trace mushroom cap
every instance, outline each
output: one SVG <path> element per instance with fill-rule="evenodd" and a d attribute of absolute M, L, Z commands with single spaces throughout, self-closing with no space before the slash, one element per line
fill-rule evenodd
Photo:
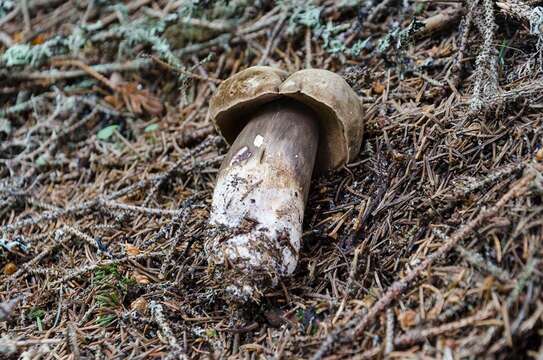
<path fill-rule="evenodd" d="M 313 109 L 319 117 L 320 138 L 317 159 L 317 168 L 322 171 L 337 169 L 355 158 L 359 151 L 362 141 L 364 126 L 364 113 L 360 100 L 352 88 L 341 76 L 327 70 L 317 69 L 308 69 L 295 72 L 280 85 L 280 93 L 291 98 L 295 99 Z"/>
<path fill-rule="evenodd" d="M 281 70 L 266 66 L 254 66 L 237 73 L 221 83 L 214 96 L 210 99 L 209 113 L 214 124 L 217 130 L 225 139 L 231 145 L 249 120 L 248 113 L 252 112 L 261 105 L 281 97 L 279 93 L 279 87 L 289 74 Z"/>
<path fill-rule="evenodd" d="M 337 169 L 355 158 L 361 146 L 364 126 L 363 108 L 356 94 L 342 77 L 330 71 L 318 69 L 309 69 L 297 71 L 287 78 L 287 73 L 271 67 L 255 66 L 240 72 L 225 80 L 219 87 L 210 104 L 210 115 L 217 129 L 223 136 L 228 143 L 232 143 L 250 118 L 247 114 L 255 110 L 258 106 L 282 97 L 288 97 L 296 100 L 314 110 L 319 122 L 319 144 L 317 156 L 317 171 L 324 171 Z"/>

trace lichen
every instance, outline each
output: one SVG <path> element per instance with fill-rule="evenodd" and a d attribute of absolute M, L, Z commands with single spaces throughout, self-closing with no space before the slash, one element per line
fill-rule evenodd
<path fill-rule="evenodd" d="M 2 18 L 5 16 L 15 8 L 15 1 L 11 0 L 0 0 L 0 18 Z"/>
<path fill-rule="evenodd" d="M 303 2 L 296 0 L 283 0 L 278 2 L 279 6 L 288 14 L 287 34 L 292 36 L 299 33 L 303 27 L 310 28 L 313 33 L 315 38 L 321 40 L 323 48 L 330 54 L 335 55 L 343 54 L 349 56 L 358 56 L 362 50 L 366 48 L 370 39 L 358 40 L 350 47 L 346 45 L 345 39 L 347 32 L 352 26 L 350 23 L 342 23 L 336 24 L 331 21 L 324 23 L 320 18 L 324 7 L 316 5 L 314 2 Z M 352 1 L 347 3 L 342 4 L 342 6 L 352 6 Z"/>

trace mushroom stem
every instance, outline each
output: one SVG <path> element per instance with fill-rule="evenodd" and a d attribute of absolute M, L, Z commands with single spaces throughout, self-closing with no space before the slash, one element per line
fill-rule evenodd
<path fill-rule="evenodd" d="M 234 299 L 242 301 L 258 299 L 263 289 L 276 284 L 279 277 L 291 274 L 296 268 L 301 240 L 304 211 L 317 152 L 319 134 L 316 117 L 311 109 L 293 100 L 280 99 L 265 105 L 258 111 L 250 115 L 247 123 L 231 147 L 220 168 L 213 196 L 210 223 L 218 229 L 217 234 L 208 241 L 205 246 L 209 259 L 220 275 L 219 280 Z"/>

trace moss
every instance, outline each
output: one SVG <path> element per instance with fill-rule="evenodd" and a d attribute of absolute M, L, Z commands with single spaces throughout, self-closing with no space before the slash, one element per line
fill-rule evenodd
<path fill-rule="evenodd" d="M 112 324 L 117 318 L 117 316 L 112 314 L 107 314 L 109 315 L 101 315 L 96 318 L 96 322 L 99 326 L 106 327 Z"/>
<path fill-rule="evenodd" d="M 29 312 L 27 316 L 31 320 L 35 321 L 39 331 L 43 331 L 43 326 L 42 322 L 44 317 L 45 317 L 46 313 L 44 310 L 36 307 L 33 307 Z"/>
<path fill-rule="evenodd" d="M 116 277 L 119 275 L 117 266 L 116 264 L 112 264 L 112 265 L 103 266 L 96 269 L 94 273 L 94 282 L 99 283 L 103 282 L 106 278 L 112 276 L 112 275 Z"/>

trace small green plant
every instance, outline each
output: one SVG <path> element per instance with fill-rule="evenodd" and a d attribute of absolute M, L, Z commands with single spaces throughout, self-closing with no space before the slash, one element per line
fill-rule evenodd
<path fill-rule="evenodd" d="M 118 287 L 122 294 L 125 296 L 128 291 L 129 288 L 137 285 L 137 284 L 136 280 L 132 277 L 127 276 L 123 276 L 120 280 L 118 284 Z"/>
<path fill-rule="evenodd" d="M 115 276 L 115 277 L 119 276 L 119 274 L 118 269 L 116 264 L 111 264 L 113 265 L 107 265 L 99 267 L 94 271 L 94 281 L 98 283 L 103 281 L 106 277 L 111 276 Z"/>
<path fill-rule="evenodd" d="M 104 327 L 106 327 L 112 324 L 117 318 L 117 316 L 113 314 L 109 314 L 107 315 L 99 315 L 96 320 L 96 323 L 101 326 Z"/>
<path fill-rule="evenodd" d="M 205 333 L 208 338 L 214 338 L 218 336 L 218 332 L 214 329 L 208 328 Z"/>
<path fill-rule="evenodd" d="M 300 309 L 302 308 L 298 309 L 297 309 L 295 313 L 295 316 L 298 321 L 301 322 L 304 320 L 304 309 Z"/>
<path fill-rule="evenodd" d="M 155 123 L 156 124 L 151 124 L 145 127 L 144 132 L 148 133 L 153 132 L 159 130 L 159 125 Z"/>
<path fill-rule="evenodd" d="M 310 335 L 312 336 L 316 335 L 317 331 L 318 331 L 318 327 L 316 323 L 314 322 L 312 322 L 310 330 Z"/>
<path fill-rule="evenodd" d="M 117 315 L 113 312 L 121 306 L 124 298 L 128 292 L 130 287 L 136 286 L 136 282 L 134 278 L 124 275 L 120 271 L 116 263 L 97 268 L 94 272 L 93 281 L 93 286 L 98 288 L 97 294 L 95 298 L 96 303 L 101 312 L 108 314 L 106 315 L 102 314 L 96 318 L 96 322 L 101 326 L 109 326 L 117 319 Z"/>
<path fill-rule="evenodd" d="M 113 135 L 119 128 L 119 125 L 114 124 L 106 127 L 99 130 L 96 136 L 100 140 L 106 141 L 110 139 Z"/>
<path fill-rule="evenodd" d="M 28 316 L 28 318 L 34 321 L 36 321 L 37 326 L 40 332 L 43 331 L 43 326 L 42 321 L 45 316 L 46 312 L 43 310 L 39 308 L 34 307 L 29 311 Z"/>
<path fill-rule="evenodd" d="M 120 301 L 119 296 L 120 295 L 115 292 L 109 291 L 104 291 L 96 296 L 96 303 L 102 308 L 113 308 L 119 305 Z"/>

